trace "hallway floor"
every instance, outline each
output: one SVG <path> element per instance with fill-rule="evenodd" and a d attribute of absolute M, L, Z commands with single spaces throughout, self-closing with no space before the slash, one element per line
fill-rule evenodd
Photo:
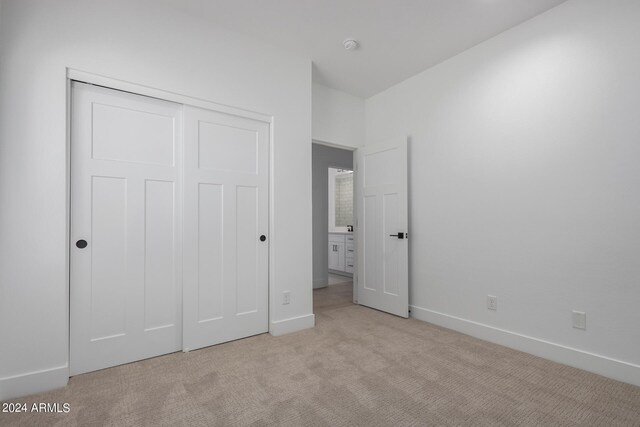
<path fill-rule="evenodd" d="M 324 311 L 342 307 L 346 307 L 353 304 L 353 287 L 351 279 L 346 277 L 334 275 L 330 275 L 329 280 L 330 285 L 324 288 L 317 289 L 313 291 L 313 308 L 316 315 Z"/>

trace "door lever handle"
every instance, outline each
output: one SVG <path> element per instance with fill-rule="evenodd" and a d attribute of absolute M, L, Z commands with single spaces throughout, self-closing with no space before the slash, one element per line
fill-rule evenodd
<path fill-rule="evenodd" d="M 404 239 L 405 237 L 405 233 L 401 232 L 397 233 L 399 234 L 388 235 L 391 237 L 397 237 L 399 239 Z"/>

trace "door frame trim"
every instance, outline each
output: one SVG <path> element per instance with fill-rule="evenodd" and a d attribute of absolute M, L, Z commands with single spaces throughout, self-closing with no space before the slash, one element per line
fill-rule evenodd
<path fill-rule="evenodd" d="M 269 127 L 268 204 L 268 275 L 267 279 L 268 293 L 267 309 L 268 321 L 268 330 L 273 336 L 278 332 L 271 317 L 271 304 L 274 300 L 271 284 L 274 283 L 274 255 L 273 251 L 274 211 L 274 151 L 275 141 L 274 134 L 275 120 L 273 115 L 266 114 L 210 101 L 203 99 L 164 90 L 72 68 L 66 66 L 66 181 L 65 185 L 66 227 L 65 233 L 66 239 L 65 262 L 66 272 L 66 323 L 67 353 L 66 376 L 69 377 L 70 339 L 70 266 L 72 245 L 71 244 L 71 173 L 71 104 L 72 98 L 71 85 L 72 81 L 80 82 L 158 99 L 184 105 L 192 106 L 267 123 Z"/>
<path fill-rule="evenodd" d="M 313 144 L 350 151 L 355 155 L 355 152 L 359 148 L 321 140 L 312 139 L 312 144 Z M 355 156 L 352 159 L 352 167 L 354 180 L 353 203 L 353 210 L 354 220 L 357 218 L 355 185 L 358 172 L 355 163 Z M 354 269 L 352 276 L 352 289 L 353 287 L 352 301 L 354 304 L 358 304 L 357 284 L 358 278 L 357 269 Z M 358 234 L 357 227 L 354 227 L 354 241 L 357 242 Z M 314 279 L 312 270 L 312 291 Z M 333 167 L 329 163 L 326 167 Z M 336 168 L 341 168 L 342 166 L 337 165 Z M 355 226 L 355 220 L 353 225 Z"/>
<path fill-rule="evenodd" d="M 203 99 L 151 87 L 88 72 L 78 70 L 71 68 L 67 68 L 67 80 L 74 80 L 90 84 L 102 86 L 113 89 L 132 93 L 138 95 L 146 96 L 176 103 L 189 105 L 201 108 L 269 123 L 273 123 L 273 116 L 266 114 L 214 102 Z"/>

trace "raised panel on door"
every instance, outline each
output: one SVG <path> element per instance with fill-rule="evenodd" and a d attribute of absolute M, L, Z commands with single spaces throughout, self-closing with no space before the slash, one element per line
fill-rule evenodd
<path fill-rule="evenodd" d="M 176 316 L 180 313 L 175 308 L 180 289 L 176 279 L 177 246 L 176 237 L 176 216 L 175 181 L 145 180 L 145 243 L 144 247 L 145 261 L 144 288 L 144 323 L 146 331 L 154 329 L 174 327 L 180 321 Z"/>
<path fill-rule="evenodd" d="M 357 259 L 357 294 L 359 303 L 374 308 L 404 317 L 408 317 L 408 253 L 407 230 L 408 226 L 407 181 L 407 161 L 406 140 L 399 139 L 384 144 L 369 146 L 356 150 L 356 198 L 358 221 L 358 234 L 356 255 Z"/>
<path fill-rule="evenodd" d="M 221 319 L 223 315 L 223 275 L 225 259 L 223 244 L 223 186 L 219 184 L 198 183 L 197 204 L 198 208 L 197 217 L 197 258 L 197 304 L 197 322 L 206 322 Z"/>
<path fill-rule="evenodd" d="M 174 117 L 139 108 L 131 108 L 121 103 L 105 100 L 92 103 L 92 159 L 149 164 L 154 164 L 164 166 L 173 166 L 175 158 Z"/>
<path fill-rule="evenodd" d="M 181 326 L 180 191 L 178 166 L 180 159 L 180 105 L 95 86 L 72 82 L 71 194 L 70 303 L 70 371 L 73 375 L 163 354 L 181 349 Z M 86 248 L 75 246 L 80 239 L 87 242 Z"/>
<path fill-rule="evenodd" d="M 236 186 L 236 261 L 237 265 L 236 288 L 236 315 L 243 315 L 255 313 L 258 309 L 257 298 L 259 289 L 258 287 L 261 282 L 260 277 L 266 271 L 261 271 L 259 261 L 261 246 L 265 246 L 259 239 L 259 222 L 260 216 L 258 208 L 259 199 L 257 186 Z"/>
<path fill-rule="evenodd" d="M 358 209 L 361 212 L 362 220 L 358 222 L 362 225 L 359 235 L 359 243 L 361 243 L 358 252 L 361 256 L 363 261 L 361 264 L 363 267 L 359 277 L 359 285 L 368 291 L 377 292 L 380 290 L 381 275 L 383 257 L 381 247 L 383 235 L 378 218 L 379 214 L 377 207 L 378 204 L 376 195 L 367 195 L 362 198 L 362 207 Z"/>
<path fill-rule="evenodd" d="M 268 331 L 268 241 L 261 241 L 259 236 L 268 234 L 269 123 L 192 107 L 185 107 L 185 194 L 184 209 L 185 215 L 184 238 L 184 350 L 191 350 Z"/>
<path fill-rule="evenodd" d="M 89 282 L 85 284 L 90 292 L 90 304 L 82 309 L 89 309 L 90 329 L 89 340 L 96 341 L 115 338 L 126 334 L 126 311 L 128 275 L 127 268 L 127 251 L 128 247 L 127 236 L 127 182 L 126 178 L 94 176 L 91 178 L 90 199 L 90 232 L 83 236 L 90 237 L 90 273 Z M 83 284 L 76 284 L 75 290 Z M 81 319 L 74 317 L 73 322 Z"/>

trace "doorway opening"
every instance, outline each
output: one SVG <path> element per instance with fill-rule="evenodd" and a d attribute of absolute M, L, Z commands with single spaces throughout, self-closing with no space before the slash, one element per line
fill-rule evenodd
<path fill-rule="evenodd" d="M 313 167 L 312 197 L 313 203 L 313 287 L 314 313 L 317 314 L 323 311 L 356 303 L 354 296 L 354 275 L 356 271 L 356 236 L 354 200 L 353 150 L 334 147 L 314 142 L 312 151 Z"/>
<path fill-rule="evenodd" d="M 313 144 L 313 193 L 314 294 L 320 294 L 319 288 L 331 295 L 327 271 L 332 256 L 332 273 L 346 274 L 347 267 L 353 270 L 352 302 L 405 318 L 409 315 L 408 284 L 408 174 L 407 137 L 396 137 L 351 151 Z M 335 178 L 345 175 L 352 171 L 354 193 L 352 209 L 352 219 L 343 219 L 343 212 L 329 209 L 328 190 L 333 181 L 329 179 L 330 168 L 342 169 L 341 173 L 335 170 Z M 348 267 L 346 256 L 348 243 L 353 247 L 353 265 Z M 353 232 L 349 231 L 349 221 L 353 221 Z M 335 215 L 333 222 L 329 222 L 329 215 Z"/>
<path fill-rule="evenodd" d="M 330 167 L 328 171 L 328 220 L 329 242 L 328 266 L 330 281 L 330 286 L 336 279 L 344 281 L 345 278 L 352 279 L 355 265 L 355 247 L 353 233 L 354 229 L 353 204 L 353 171 L 346 169 L 341 169 Z"/>

